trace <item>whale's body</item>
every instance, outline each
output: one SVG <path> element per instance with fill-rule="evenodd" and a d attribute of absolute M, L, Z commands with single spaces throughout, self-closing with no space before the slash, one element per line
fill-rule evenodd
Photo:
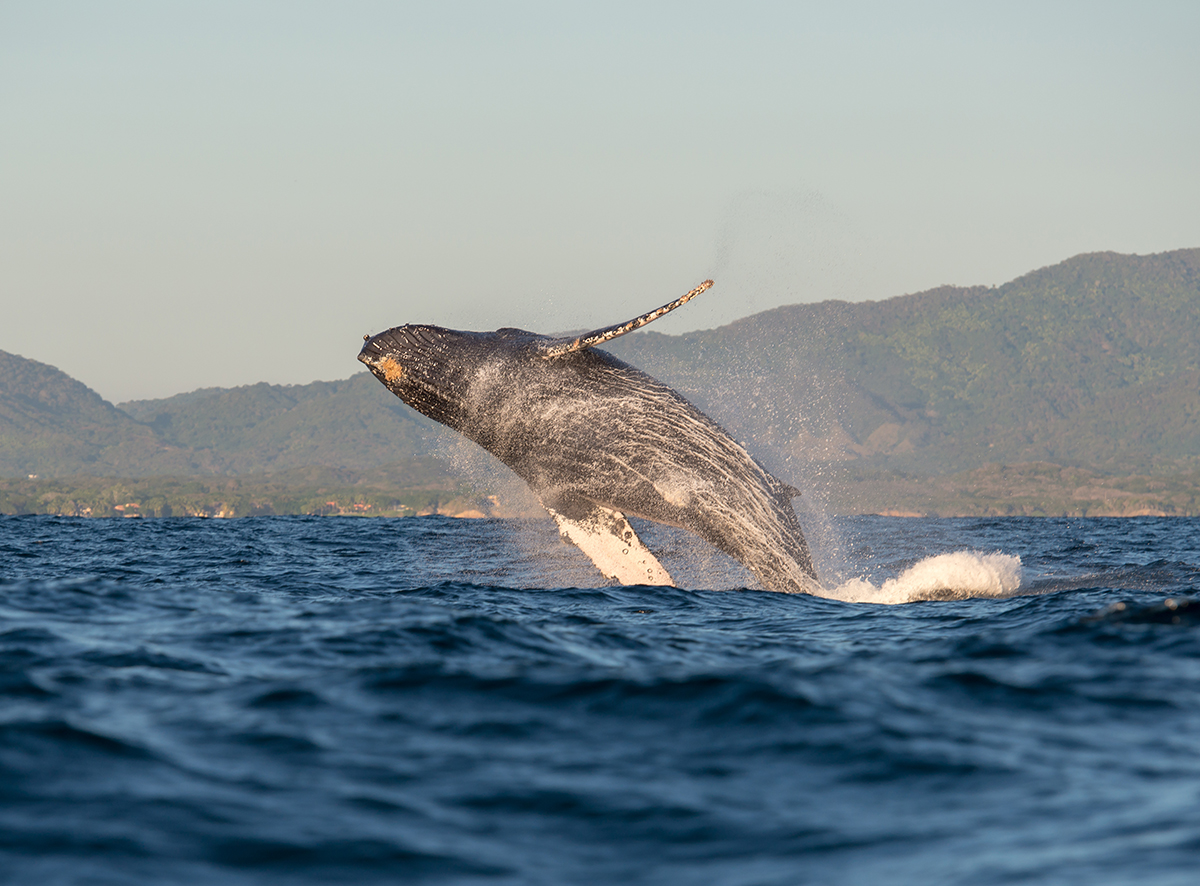
<path fill-rule="evenodd" d="M 498 458 L 526 482 L 558 523 L 562 535 L 578 545 L 607 576 L 628 584 L 673 584 L 668 573 L 637 537 L 625 515 L 639 517 L 689 530 L 744 564 L 770 590 L 808 593 L 818 586 L 811 558 L 791 503 L 795 490 L 773 477 L 717 424 L 669 387 L 593 345 L 647 323 L 711 285 L 707 283 L 676 302 L 633 321 L 572 340 L 557 339 L 516 329 L 468 333 L 432 326 L 404 325 L 368 338 L 358 357 L 388 388 L 411 407 L 463 434 Z"/>

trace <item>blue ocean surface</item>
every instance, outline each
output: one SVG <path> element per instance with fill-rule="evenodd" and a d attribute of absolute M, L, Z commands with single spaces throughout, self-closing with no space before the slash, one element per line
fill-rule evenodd
<path fill-rule="evenodd" d="M 610 587 L 548 521 L 310 518 L 111 520 L 0 516 L 0 880 L 24 884 L 289 884 L 293 883 L 632 884 L 1194 884 L 1200 877 L 1200 604 L 1200 521 L 1191 519 L 833 519 L 808 528 L 831 599 L 748 590 L 749 576 L 682 532 L 639 528 L 682 587 Z"/>

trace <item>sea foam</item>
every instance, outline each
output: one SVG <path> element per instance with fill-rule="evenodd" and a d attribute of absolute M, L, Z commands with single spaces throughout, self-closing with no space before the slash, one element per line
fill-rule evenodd
<path fill-rule="evenodd" d="M 1022 569 L 1020 557 L 997 552 L 984 554 L 972 551 L 959 551 L 926 558 L 918 562 L 893 579 L 887 579 L 880 587 L 863 578 L 852 579 L 835 588 L 818 592 L 820 596 L 847 602 L 894 604 L 928 600 L 942 600 L 1009 596 L 1017 592 L 1021 585 Z"/>

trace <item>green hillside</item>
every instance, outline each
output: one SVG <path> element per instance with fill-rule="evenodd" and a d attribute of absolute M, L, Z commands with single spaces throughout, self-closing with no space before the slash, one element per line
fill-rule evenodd
<path fill-rule="evenodd" d="M 229 389 L 212 388 L 159 400 L 120 403 L 120 409 L 151 428 L 170 445 L 211 453 L 225 474 L 288 470 L 309 465 L 324 465 L 364 470 L 427 454 L 451 433 L 405 406 L 365 371 L 345 380 L 290 386 L 258 384 Z"/>
<path fill-rule="evenodd" d="M 1082 255 L 995 288 L 944 288 L 878 302 L 795 305 L 764 312 L 716 330 L 669 337 L 649 332 L 614 342 L 612 351 L 679 387 L 721 421 L 787 456 L 807 461 L 856 461 L 883 468 L 937 474 L 975 469 L 987 463 L 1049 462 L 1093 467 L 1108 472 L 1187 469 L 1200 461 L 1200 249 L 1146 256 Z"/>
<path fill-rule="evenodd" d="M 0 476 L 55 475 L 90 473 L 137 475 L 150 468 L 157 473 L 202 473 L 212 468 L 208 455 L 171 444 L 82 384 L 51 366 L 0 351 Z"/>
<path fill-rule="evenodd" d="M 445 430 L 408 409 L 365 372 L 343 381 L 291 386 L 259 384 L 230 389 L 209 388 L 160 400 L 130 402 L 117 408 L 81 383 L 51 366 L 0 351 L 0 477 L 58 477 L 76 475 L 127 477 L 219 475 L 285 471 L 314 464 L 363 470 L 418 458 L 449 436 Z"/>

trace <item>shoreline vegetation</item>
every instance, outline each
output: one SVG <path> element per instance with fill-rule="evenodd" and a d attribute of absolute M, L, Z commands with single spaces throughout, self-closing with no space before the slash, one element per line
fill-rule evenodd
<path fill-rule="evenodd" d="M 412 469 L 397 465 L 391 470 L 357 472 L 340 469 L 317 469 L 273 475 L 129 478 L 88 477 L 0 479 L 0 515 L 54 515 L 98 518 L 233 517 L 287 515 L 398 517 L 438 515 L 466 518 L 537 516 L 540 512 L 527 493 L 510 483 L 484 484 L 426 469 L 415 483 L 394 482 L 414 478 Z M 1109 476 L 1083 468 L 1038 462 L 990 466 L 941 477 L 907 475 L 894 471 L 848 472 L 796 506 L 802 515 L 807 505 L 837 515 L 868 514 L 903 517 L 1060 516 L 1080 517 L 1200 516 L 1200 471 L 1157 475 Z"/>
<path fill-rule="evenodd" d="M 51 478 L 0 479 L 0 515 L 36 514 L 99 518 L 236 517 L 284 515 L 409 517 L 436 514 L 459 517 L 509 516 L 498 498 L 456 477 L 428 469 L 414 471 L 407 465 L 389 469 L 361 472 L 340 469 L 318 468 L 274 474 L 230 476 L 168 476 L 137 479 L 83 476 Z"/>

